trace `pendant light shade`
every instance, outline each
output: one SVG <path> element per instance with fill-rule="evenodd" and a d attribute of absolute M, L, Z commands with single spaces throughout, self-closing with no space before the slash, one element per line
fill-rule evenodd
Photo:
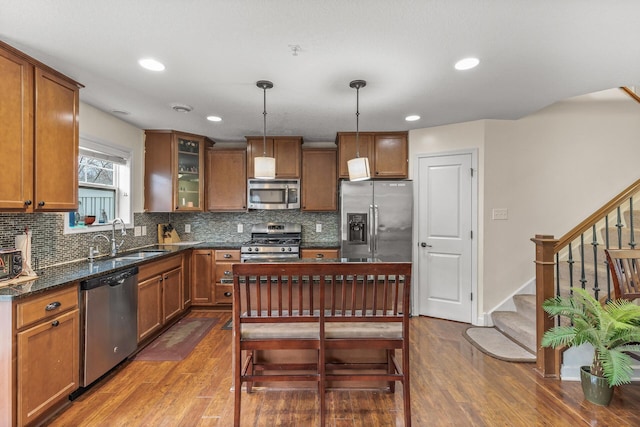
<path fill-rule="evenodd" d="M 263 115 L 263 156 L 254 158 L 254 176 L 258 179 L 275 179 L 275 158 L 266 156 L 266 118 L 267 114 L 266 109 L 266 90 L 273 88 L 273 84 L 271 81 L 261 80 L 256 83 L 257 87 L 263 89 L 263 100 L 264 104 Z"/>
<path fill-rule="evenodd" d="M 349 86 L 356 89 L 357 97 L 356 120 L 356 157 L 348 161 L 347 164 L 350 181 L 358 181 L 367 180 L 371 178 L 368 157 L 360 157 L 359 152 L 359 89 L 366 86 L 366 81 L 362 80 L 352 80 Z"/>

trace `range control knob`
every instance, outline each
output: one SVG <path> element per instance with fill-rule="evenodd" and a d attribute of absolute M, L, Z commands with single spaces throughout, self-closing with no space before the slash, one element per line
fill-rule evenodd
<path fill-rule="evenodd" d="M 284 252 L 286 250 L 283 246 L 283 248 L 281 248 L 281 251 Z"/>
<path fill-rule="evenodd" d="M 292 252 L 292 248 L 290 246 L 288 249 L 289 252 Z"/>

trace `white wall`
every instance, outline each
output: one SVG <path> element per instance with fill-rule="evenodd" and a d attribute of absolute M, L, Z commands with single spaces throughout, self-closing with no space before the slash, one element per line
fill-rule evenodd
<path fill-rule="evenodd" d="M 81 102 L 79 111 L 80 119 L 79 126 L 80 136 L 95 140 L 99 142 L 105 142 L 133 150 L 132 169 L 132 187 L 131 192 L 133 212 L 142 212 L 144 207 L 144 195 L 143 191 L 144 179 L 144 131 L 96 108 L 88 104 Z"/>
<path fill-rule="evenodd" d="M 479 156 L 479 273 L 479 313 L 491 311 L 512 293 L 534 277 L 535 248 L 530 239 L 536 234 L 550 234 L 560 237 L 633 182 L 640 177 L 640 104 L 630 99 L 623 98 L 615 101 L 584 101 L 575 99 L 557 103 L 527 117 L 514 121 L 487 120 L 410 131 L 410 163 L 418 153 L 431 153 L 451 151 L 467 148 L 478 148 Z M 491 220 L 492 208 L 508 208 L 508 221 Z"/>

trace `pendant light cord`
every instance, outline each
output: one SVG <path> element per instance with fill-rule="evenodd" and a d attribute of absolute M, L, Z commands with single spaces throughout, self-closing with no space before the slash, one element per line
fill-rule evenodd
<path fill-rule="evenodd" d="M 356 121 L 356 158 L 359 158 L 359 114 L 360 116 L 359 109 L 359 91 L 360 87 L 359 86 L 356 88 L 357 94 L 357 100 Z"/>
<path fill-rule="evenodd" d="M 266 118 L 267 114 L 266 107 L 266 86 L 263 86 L 263 117 L 263 157 L 266 157 Z"/>

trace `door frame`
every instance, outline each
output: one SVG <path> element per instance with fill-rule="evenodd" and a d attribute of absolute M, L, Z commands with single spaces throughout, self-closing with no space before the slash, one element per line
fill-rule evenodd
<path fill-rule="evenodd" d="M 471 155 L 471 166 L 473 170 L 471 196 L 471 227 L 473 234 L 471 253 L 471 291 L 473 295 L 471 306 L 471 320 L 473 325 L 484 325 L 484 321 L 478 317 L 479 309 L 482 299 L 478 289 L 478 250 L 482 235 L 479 229 L 478 216 L 478 184 L 479 180 L 478 161 L 478 148 L 429 153 L 418 153 L 414 155 L 413 179 L 414 183 L 414 227 L 413 238 L 414 244 L 412 256 L 415 261 L 413 274 L 412 313 L 420 313 L 420 289 L 421 278 L 426 276 L 426 273 L 420 271 L 419 254 L 419 222 L 420 214 L 419 210 L 420 180 L 419 159 L 458 155 Z"/>

